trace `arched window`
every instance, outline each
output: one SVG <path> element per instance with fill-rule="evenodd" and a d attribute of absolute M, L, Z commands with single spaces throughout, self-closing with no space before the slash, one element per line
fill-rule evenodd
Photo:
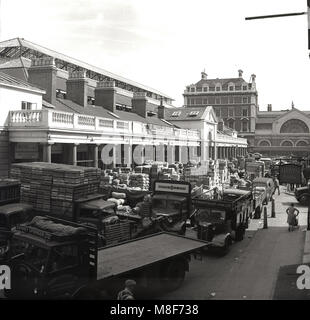
<path fill-rule="evenodd" d="M 248 132 L 249 130 L 249 122 L 245 120 L 244 119 L 241 123 L 241 132 Z"/>
<path fill-rule="evenodd" d="M 306 141 L 302 140 L 301 140 L 297 142 L 296 145 L 298 147 L 303 147 L 308 146 L 308 143 Z"/>
<path fill-rule="evenodd" d="M 298 119 L 293 119 L 286 121 L 282 126 L 279 133 L 309 133 L 309 128 L 306 123 Z"/>
<path fill-rule="evenodd" d="M 270 141 L 266 140 L 261 141 L 259 142 L 259 146 L 264 147 L 270 147 L 271 145 Z"/>
<path fill-rule="evenodd" d="M 281 143 L 281 146 L 286 147 L 293 147 L 293 142 L 288 140 L 284 141 Z"/>

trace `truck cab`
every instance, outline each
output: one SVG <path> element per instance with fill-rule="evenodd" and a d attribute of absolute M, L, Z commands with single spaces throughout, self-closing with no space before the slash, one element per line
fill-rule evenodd
<path fill-rule="evenodd" d="M 16 229 L 17 225 L 24 223 L 31 220 L 33 207 L 29 205 L 21 203 L 15 203 L 11 204 L 8 204 L 0 207 L 0 262 L 5 262 L 8 257 L 11 245 L 11 242 L 13 234 Z"/>
<path fill-rule="evenodd" d="M 220 199 L 214 199 L 209 196 L 205 198 L 203 195 L 193 199 L 193 203 L 196 210 L 195 213 L 195 218 L 197 233 L 197 238 L 203 240 L 211 242 L 213 246 L 221 249 L 225 253 L 226 253 L 233 240 L 238 241 L 242 241 L 247 227 L 248 227 L 248 221 L 252 212 L 252 194 L 250 191 L 234 189 L 225 189 L 222 194 Z"/>
<path fill-rule="evenodd" d="M 49 299 L 51 296 L 59 298 L 66 298 L 67 295 L 73 295 L 75 289 L 84 283 L 89 277 L 89 245 L 86 229 L 67 226 L 66 227 L 56 226 L 52 233 L 48 228 L 49 222 L 47 217 L 36 217 L 33 223 L 18 226 L 13 238 L 12 256 L 9 263 L 12 274 L 12 290 L 6 290 L 7 297 L 34 299 Z"/>
<path fill-rule="evenodd" d="M 186 222 L 189 217 L 191 213 L 192 206 L 191 205 L 191 184 L 186 182 L 161 180 L 158 180 L 154 182 L 151 208 L 153 216 L 158 217 L 164 217 L 172 225 L 178 224 L 182 224 L 186 229 Z"/>

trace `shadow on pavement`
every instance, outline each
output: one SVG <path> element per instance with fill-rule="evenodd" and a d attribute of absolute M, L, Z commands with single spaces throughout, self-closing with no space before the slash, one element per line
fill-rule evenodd
<path fill-rule="evenodd" d="M 308 289 L 301 290 L 297 288 L 297 280 L 300 275 L 296 272 L 298 267 L 300 264 L 296 265 L 282 266 L 279 271 L 276 285 L 274 293 L 273 300 L 310 300 L 310 290 Z M 306 264 L 309 266 L 310 268 L 310 264 Z"/>

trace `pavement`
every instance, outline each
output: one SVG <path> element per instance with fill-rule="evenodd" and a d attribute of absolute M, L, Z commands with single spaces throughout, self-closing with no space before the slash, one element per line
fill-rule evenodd
<path fill-rule="evenodd" d="M 297 267 L 303 263 L 305 254 L 310 254 L 309 232 L 306 231 L 308 208 L 300 206 L 292 194 L 285 193 L 285 188 L 281 187 L 281 196 L 275 195 L 275 205 L 276 217 L 271 219 L 271 203 L 267 206 L 268 218 L 268 228 L 263 230 L 263 219 L 251 221 L 244 240 L 233 244 L 229 253 L 223 257 L 218 257 L 210 255 L 205 255 L 202 261 L 191 261 L 190 270 L 182 287 L 176 291 L 159 297 L 166 300 L 173 299 L 220 300 L 263 300 L 310 299 L 309 290 L 298 290 L 296 283 L 298 276 Z M 299 219 L 300 227 L 292 232 L 288 232 L 286 208 L 293 202 L 300 212 Z"/>

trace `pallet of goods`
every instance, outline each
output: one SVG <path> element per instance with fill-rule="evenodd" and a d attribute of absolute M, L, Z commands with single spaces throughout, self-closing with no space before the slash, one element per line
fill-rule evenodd
<path fill-rule="evenodd" d="M 142 174 L 136 173 L 130 175 L 129 185 L 130 187 L 139 188 L 142 190 L 149 190 L 150 186 L 150 184 L 149 175 L 145 174 Z"/>
<path fill-rule="evenodd" d="M 68 165 L 41 163 L 24 163 L 20 164 L 13 164 L 11 172 L 11 177 L 21 182 L 21 201 L 32 205 L 35 210 L 39 212 L 61 216 L 65 216 L 72 217 L 73 211 L 73 201 L 91 194 L 98 193 L 101 171 L 100 169 L 85 167 L 79 167 Z"/>

